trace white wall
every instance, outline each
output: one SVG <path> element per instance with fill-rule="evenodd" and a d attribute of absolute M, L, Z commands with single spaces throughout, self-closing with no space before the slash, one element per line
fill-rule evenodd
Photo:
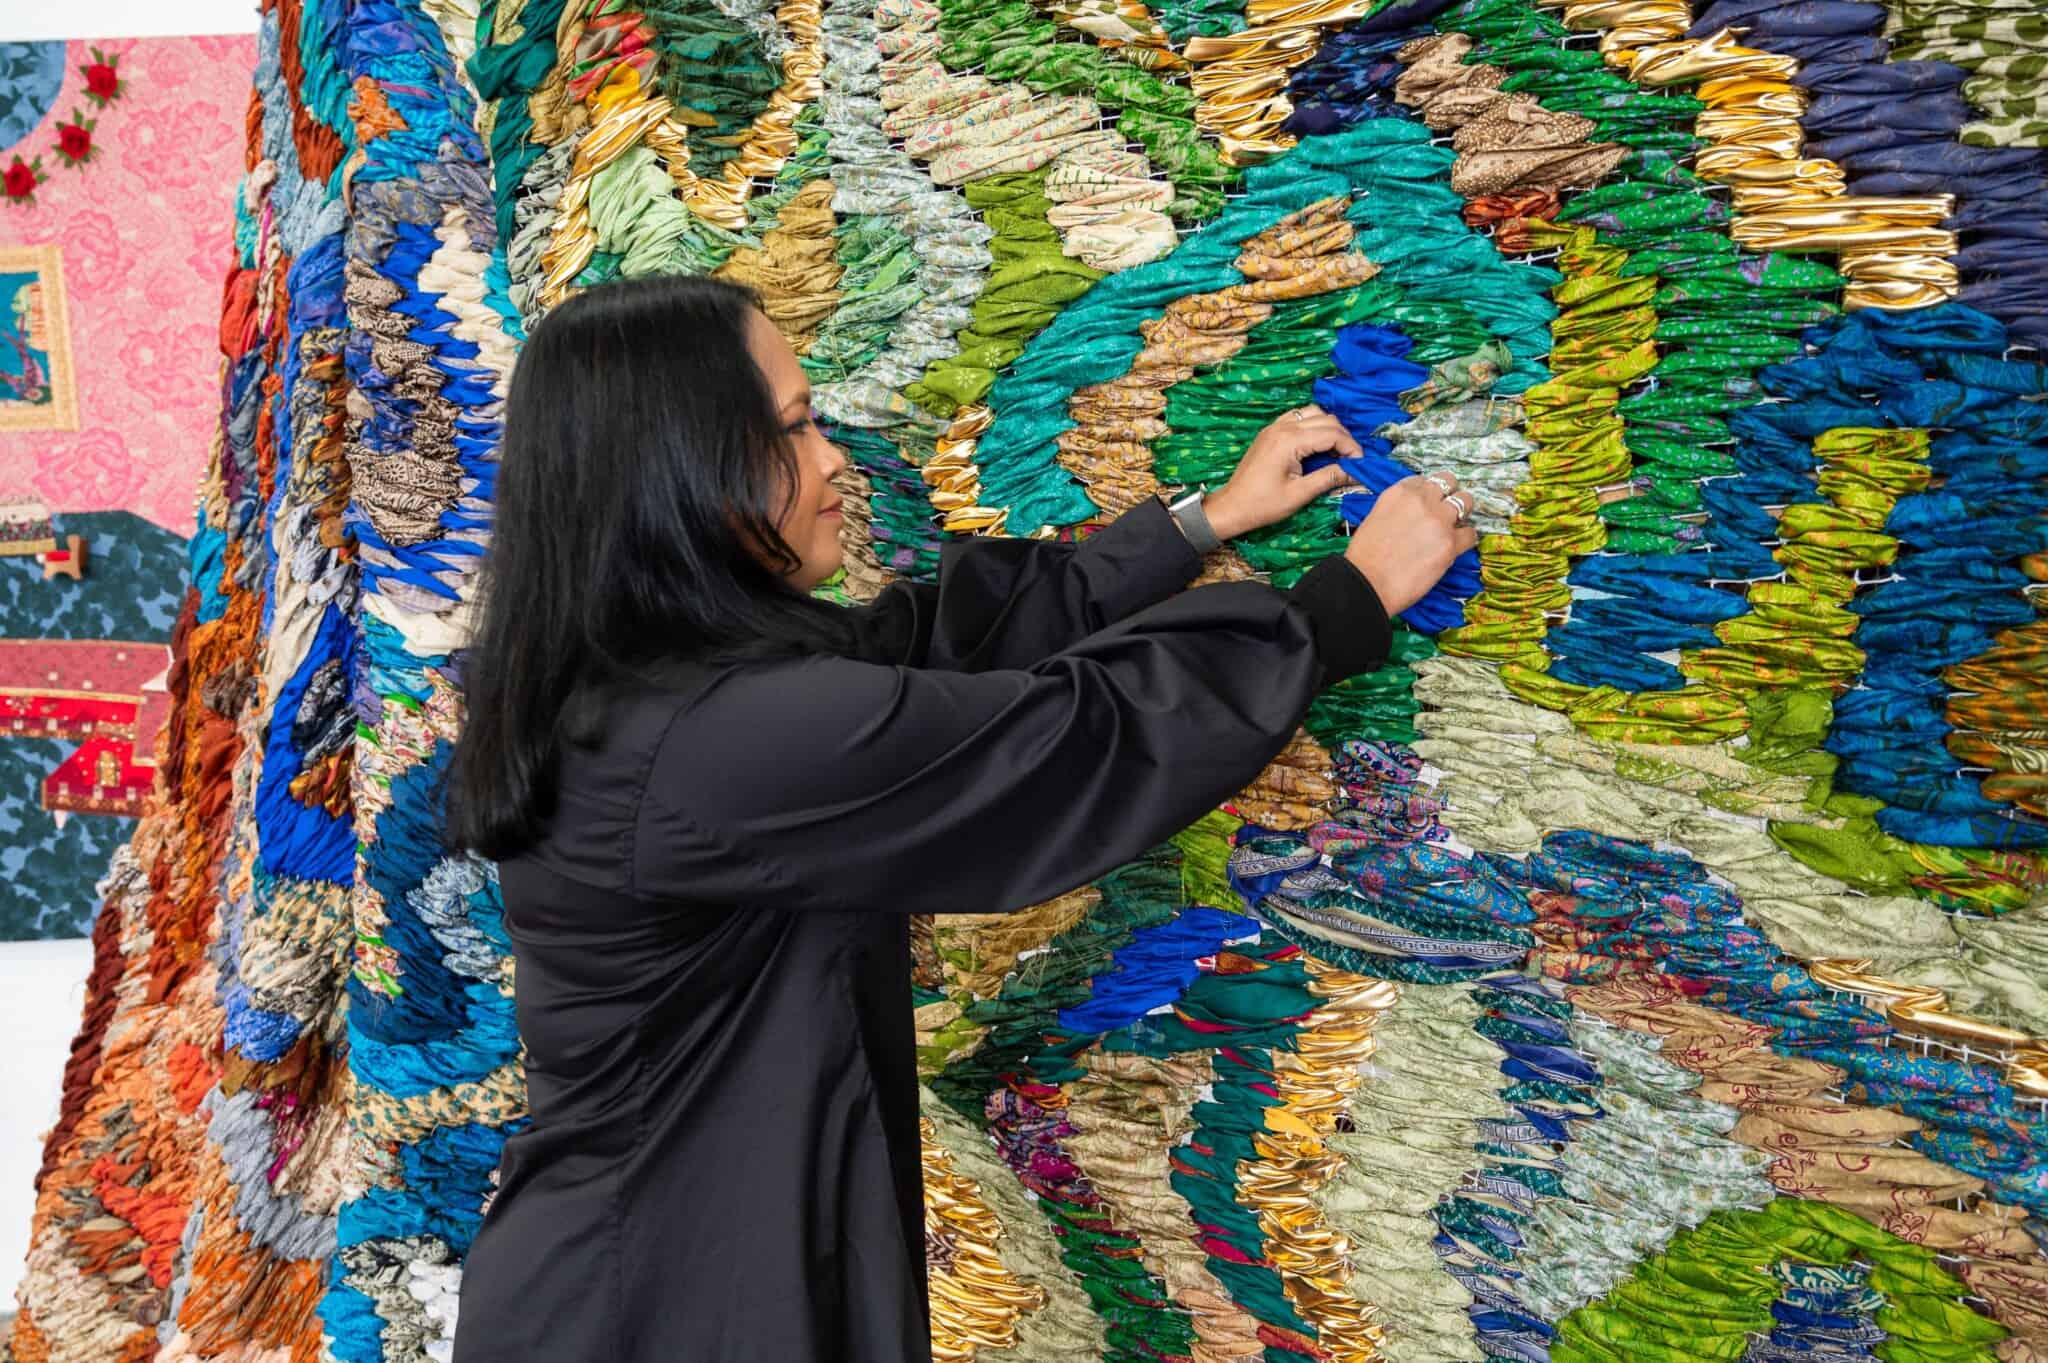
<path fill-rule="evenodd" d="M 43 1135 L 57 1117 L 63 1070 L 83 1008 L 85 980 L 90 972 L 92 953 L 89 940 L 0 942 L 0 1315 L 12 1310 L 27 1250 L 34 1198 L 32 1180 L 41 1160 Z"/>
<path fill-rule="evenodd" d="M 254 32 L 258 23 L 256 0 L 0 0 L 0 42 L 81 38 L 88 39 Z"/>

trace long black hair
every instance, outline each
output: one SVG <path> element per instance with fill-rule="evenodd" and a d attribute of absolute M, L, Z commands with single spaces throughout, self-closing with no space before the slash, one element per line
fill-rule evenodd
<path fill-rule="evenodd" d="M 462 662 L 469 716 L 448 774 L 450 840 L 499 859 L 537 839 L 553 804 L 554 779 L 564 744 L 588 739 L 607 691 L 622 684 L 660 682 L 665 667 L 688 658 L 835 651 L 839 610 L 790 588 L 779 575 L 800 561 L 773 526 L 797 487 L 795 457 L 768 385 L 747 347 L 753 298 L 740 288 L 703 278 L 662 278 L 596 287 L 565 302 L 534 328 L 511 377 L 479 629 Z"/>

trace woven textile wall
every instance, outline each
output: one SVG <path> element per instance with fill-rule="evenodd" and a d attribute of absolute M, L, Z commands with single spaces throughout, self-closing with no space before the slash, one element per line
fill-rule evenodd
<path fill-rule="evenodd" d="M 949 535 L 1074 535 L 1159 489 L 1220 480 L 1259 425 L 1312 398 L 1364 444 L 1356 489 L 1214 555 L 1205 576 L 1294 580 L 1407 471 L 1448 467 L 1481 492 L 1482 549 L 1404 617 L 1393 665 L 1321 696 L 1292 746 L 1251 788 L 1141 861 L 1035 910 L 921 924 L 917 968 L 936 1354 L 950 1361 L 2048 1360 L 2048 554 L 2047 23 L 2029 0 L 680 0 L 267 0 L 222 327 L 224 438 L 204 480 L 154 807 L 105 881 L 90 999 L 50 1138 L 13 1351 L 20 1363 L 447 1359 L 467 1249 L 522 1102 L 509 951 L 492 870 L 441 845 L 432 796 L 462 720 L 462 652 L 491 502 L 504 383 L 527 327 L 574 289 L 611 278 L 707 271 L 751 284 L 800 350 L 853 471 L 843 600 L 931 572 Z"/>

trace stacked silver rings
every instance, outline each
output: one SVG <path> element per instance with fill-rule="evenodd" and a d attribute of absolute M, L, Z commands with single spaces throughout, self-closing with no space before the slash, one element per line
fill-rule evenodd
<path fill-rule="evenodd" d="M 1451 502 L 1458 507 L 1457 525 L 1462 526 L 1468 524 L 1473 510 L 1473 500 L 1469 491 L 1458 487 L 1454 478 L 1438 471 L 1423 475 L 1425 480 L 1438 489 L 1446 501 Z"/>

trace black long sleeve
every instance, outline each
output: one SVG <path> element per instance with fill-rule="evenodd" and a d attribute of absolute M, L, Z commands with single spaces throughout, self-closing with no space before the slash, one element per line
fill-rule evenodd
<path fill-rule="evenodd" d="M 1387 652 L 1388 623 L 1365 579 L 1340 558 L 1315 568 L 1291 593 L 1241 582 L 1182 591 L 1195 559 L 1162 511 L 1128 517 L 1083 547 L 982 543 L 951 553 L 939 587 L 901 592 L 872 617 L 877 658 L 693 666 L 682 686 L 617 697 L 595 744 L 564 754 L 546 836 L 500 866 L 532 1120 L 504 1149 L 498 1192 L 466 1262 L 457 1363 L 538 1363 L 571 1357 L 649 1363 L 696 1356 L 738 1363 L 928 1363 L 926 1275 L 907 912 L 1016 908 L 1077 885 L 1144 851 L 1243 785 L 1287 740 L 1317 687 L 1374 664 Z"/>
<path fill-rule="evenodd" d="M 1027 666 L 1186 587 L 1200 571 L 1201 561 L 1161 503 L 1148 499 L 1081 543 L 1007 538 L 959 539 L 944 546 L 938 583 L 897 582 L 853 614 L 866 658 L 911 666 L 970 671 Z"/>
<path fill-rule="evenodd" d="M 1318 690 L 1379 667 L 1386 660 L 1392 648 L 1392 624 L 1373 588 L 1361 572 L 1342 556 L 1331 556 L 1309 570 L 1288 593 L 1288 600 L 1309 619 L 1322 672 Z"/>
<path fill-rule="evenodd" d="M 1149 498 L 1079 545 L 1053 541 L 989 538 L 955 540 L 944 546 L 938 583 L 896 582 L 854 614 L 864 656 L 872 660 L 961 671 L 1027 666 L 1187 586 L 1202 565 L 1162 503 Z M 1311 570 L 1287 595 L 1310 616 L 1327 684 L 1378 666 L 1390 647 L 1390 623 L 1368 583 L 1342 556 L 1332 556 Z"/>
<path fill-rule="evenodd" d="M 965 672 L 824 658 L 734 671 L 678 710 L 654 758 L 635 833 L 634 891 L 650 897 L 769 898 L 791 907 L 899 912 L 994 911 L 1026 905 L 1072 888 L 1143 852 L 1246 784 L 1286 744 L 1318 686 L 1384 657 L 1387 625 L 1369 588 L 1349 564 L 1334 559 L 1289 596 L 1257 583 L 1220 584 L 1186 592 L 1091 633 L 1029 667 Z"/>

